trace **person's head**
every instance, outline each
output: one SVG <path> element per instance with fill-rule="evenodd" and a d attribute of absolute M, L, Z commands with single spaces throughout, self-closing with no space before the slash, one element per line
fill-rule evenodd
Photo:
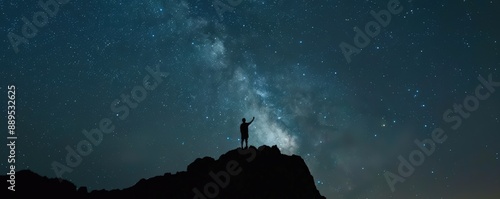
<path fill-rule="evenodd" d="M 246 119 L 244 118 L 242 118 L 242 122 L 245 123 L 246 121 Z"/>

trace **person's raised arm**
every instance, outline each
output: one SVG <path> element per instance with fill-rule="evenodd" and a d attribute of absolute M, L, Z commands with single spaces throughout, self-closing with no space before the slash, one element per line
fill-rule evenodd
<path fill-rule="evenodd" d="M 250 124 L 254 121 L 255 117 L 253 117 L 251 121 L 248 123 Z"/>

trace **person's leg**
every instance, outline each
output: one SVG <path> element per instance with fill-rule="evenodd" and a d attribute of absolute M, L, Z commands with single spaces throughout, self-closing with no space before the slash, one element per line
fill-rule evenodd
<path fill-rule="evenodd" d="M 241 147 L 243 150 L 243 143 L 244 139 L 242 137 L 241 139 Z"/>
<path fill-rule="evenodd" d="M 248 148 L 248 137 L 247 139 L 246 137 L 245 142 L 246 147 L 244 148 Z"/>

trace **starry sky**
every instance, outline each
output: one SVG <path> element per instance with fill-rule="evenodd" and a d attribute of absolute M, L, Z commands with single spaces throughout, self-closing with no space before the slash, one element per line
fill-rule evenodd
<path fill-rule="evenodd" d="M 188 164 L 200 157 L 209 156 L 217 158 L 222 154 L 239 146 L 239 125 L 243 117 L 256 120 L 250 127 L 249 145 L 277 145 L 284 154 L 297 154 L 304 158 L 322 195 L 328 198 L 350 199 L 361 198 L 485 198 L 498 198 L 500 182 L 500 133 L 500 88 L 484 86 L 480 80 L 500 82 L 500 53 L 499 3 L 495 1 L 400 1 L 400 13 L 391 15 L 390 23 L 371 30 L 380 32 L 361 48 L 356 47 L 354 26 L 366 33 L 365 25 L 376 19 L 369 12 L 387 10 L 389 1 L 289 0 L 265 0 L 219 1 L 203 0 L 59 1 L 57 12 L 51 6 L 48 14 L 36 1 L 18 0 L 1 0 L 0 5 L 0 31 L 3 35 L 0 46 L 0 92 L 6 93 L 8 84 L 16 85 L 17 169 L 30 169 L 45 176 L 56 177 L 51 164 L 58 162 L 65 165 L 66 147 L 76 148 L 78 143 L 86 138 L 82 132 L 98 128 L 103 117 L 109 119 L 114 127 L 113 132 L 103 134 L 102 142 L 74 168 L 62 176 L 80 186 L 87 186 L 91 190 L 129 187 L 139 180 L 170 172 L 185 171 Z M 430 145 L 417 146 L 413 140 L 433 139 L 433 130 L 441 128 L 447 138 L 445 142 L 435 144 L 435 151 L 392 191 L 386 178 L 387 173 L 398 174 L 399 156 L 408 159 L 411 152 Z M 464 99 L 475 99 L 477 86 L 482 84 L 480 94 L 490 93 L 488 99 L 478 100 L 474 111 L 456 112 L 457 106 L 470 108 L 475 100 L 464 106 Z M 340 46 L 343 42 L 359 49 L 348 61 Z M 35 14 L 37 31 L 22 30 L 26 20 L 31 24 Z M 6 121 L 7 98 L 3 98 L 0 107 Z M 7 161 L 3 157 L 0 166 L 7 173 Z M 0 155 L 6 157 L 8 152 L 4 144 Z M 447 120 L 442 117 L 450 109 Z"/>

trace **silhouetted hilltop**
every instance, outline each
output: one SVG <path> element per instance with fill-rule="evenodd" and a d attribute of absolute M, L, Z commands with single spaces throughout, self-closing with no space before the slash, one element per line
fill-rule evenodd
<path fill-rule="evenodd" d="M 8 176 L 0 176 L 4 187 L 1 195 L 10 198 L 21 198 L 28 197 L 28 194 L 43 198 L 47 197 L 64 198 L 148 198 L 191 199 L 207 199 L 211 198 L 232 199 L 323 199 L 315 185 L 314 180 L 302 157 L 294 155 L 290 156 L 281 154 L 280 150 L 276 147 L 261 146 L 258 149 L 252 146 L 248 149 L 238 149 L 232 150 L 222 155 L 216 160 L 210 157 L 198 158 L 187 167 L 187 171 L 179 172 L 175 174 L 167 173 L 163 175 L 141 180 L 131 187 L 119 190 L 97 190 L 89 193 L 86 187 L 77 188 L 74 184 L 65 180 L 60 181 L 54 178 L 50 179 L 27 170 L 16 172 L 16 192 L 9 191 L 7 182 Z"/>

